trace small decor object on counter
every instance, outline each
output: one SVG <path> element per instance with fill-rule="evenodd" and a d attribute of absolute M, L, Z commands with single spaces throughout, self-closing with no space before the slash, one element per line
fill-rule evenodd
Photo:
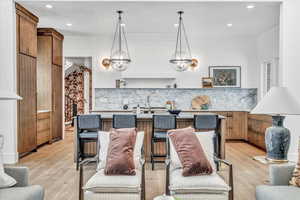
<path fill-rule="evenodd" d="M 127 84 L 127 82 L 123 79 L 117 79 L 116 82 L 116 88 L 125 88 Z"/>
<path fill-rule="evenodd" d="M 136 110 L 136 114 L 140 114 L 141 113 L 141 109 L 139 104 L 138 103 Z"/>
<path fill-rule="evenodd" d="M 126 104 L 124 105 L 123 106 L 123 110 L 128 110 L 128 105 Z"/>
<path fill-rule="evenodd" d="M 168 110 L 168 111 L 170 114 L 179 115 L 181 111 L 182 110 Z"/>
<path fill-rule="evenodd" d="M 116 88 L 120 88 L 120 80 L 118 80 L 120 79 L 116 80 Z"/>
<path fill-rule="evenodd" d="M 197 96 L 193 98 L 191 103 L 192 105 L 192 109 L 198 109 L 207 110 L 209 108 L 210 102 L 210 97 L 205 95 L 200 95 L 202 96 Z"/>
<path fill-rule="evenodd" d="M 175 108 L 175 102 L 173 101 L 167 101 L 165 107 L 167 110 L 174 110 Z"/>
<path fill-rule="evenodd" d="M 273 87 L 263 98 L 251 112 L 251 114 L 267 114 L 272 115 L 273 122 L 271 127 L 266 129 L 265 138 L 267 155 L 267 159 L 272 161 L 281 162 L 287 162 L 287 154 L 290 146 L 290 142 L 291 136 L 289 129 L 288 129 L 283 126 L 285 115 L 300 115 L 300 105 L 295 97 L 294 97 L 287 87 Z"/>
<path fill-rule="evenodd" d="M 214 87 L 241 87 L 241 67 L 239 66 L 210 66 L 209 69 L 209 76 L 213 78 L 214 82 L 213 83 Z"/>
<path fill-rule="evenodd" d="M 213 86 L 213 81 L 214 83 L 213 78 L 209 77 L 203 77 L 202 80 L 202 87 L 205 88 L 212 88 Z"/>

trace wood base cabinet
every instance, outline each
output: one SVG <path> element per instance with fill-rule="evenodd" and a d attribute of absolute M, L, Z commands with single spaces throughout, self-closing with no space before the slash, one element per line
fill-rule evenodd
<path fill-rule="evenodd" d="M 38 73 L 38 110 L 49 110 L 51 114 L 51 131 L 49 139 L 49 143 L 63 138 L 63 133 L 63 69 L 62 62 L 63 54 L 62 56 L 63 40 L 64 36 L 52 28 L 40 28 L 37 30 L 38 38 L 38 72 L 43 75 L 39 76 Z"/>
<path fill-rule="evenodd" d="M 39 112 L 37 116 L 38 116 L 37 127 L 37 145 L 39 146 L 43 144 L 47 143 L 50 141 L 51 129 L 51 112 L 47 111 L 43 112 Z"/>
<path fill-rule="evenodd" d="M 264 150 L 266 150 L 265 141 L 265 131 L 268 127 L 272 126 L 272 117 L 268 115 L 255 115 L 249 114 L 248 119 L 248 142 Z"/>
<path fill-rule="evenodd" d="M 37 28 L 38 18 L 32 14 L 19 4 L 16 4 L 16 21 L 17 61 L 17 92 L 23 99 L 20 101 L 18 101 L 17 113 L 18 119 L 18 151 L 20 156 L 21 156 L 29 152 L 34 151 L 37 147 L 37 77 L 36 79 L 37 61 L 36 59 L 37 55 Z"/>

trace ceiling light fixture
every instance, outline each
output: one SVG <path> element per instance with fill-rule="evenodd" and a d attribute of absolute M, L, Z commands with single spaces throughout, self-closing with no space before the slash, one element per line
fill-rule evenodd
<path fill-rule="evenodd" d="M 247 5 L 247 9 L 251 9 L 255 8 L 255 5 L 253 4 L 249 4 L 251 5 Z"/>
<path fill-rule="evenodd" d="M 122 17 L 123 11 L 117 11 L 118 15 L 118 18 L 112 46 L 111 51 L 110 59 L 112 68 L 118 71 L 125 71 L 128 67 L 128 65 L 131 61 L 128 48 L 127 39 L 126 39 L 124 22 L 122 21 Z"/>
<path fill-rule="evenodd" d="M 228 27 L 232 27 L 234 25 L 232 23 L 228 23 L 227 26 Z"/>
<path fill-rule="evenodd" d="M 44 6 L 47 8 L 50 9 L 54 8 L 53 7 L 53 6 L 49 4 L 48 4 Z"/>
<path fill-rule="evenodd" d="M 65 24 L 70 27 L 71 26 L 73 25 L 70 23 Z"/>
<path fill-rule="evenodd" d="M 178 27 L 176 45 L 174 54 L 169 61 L 172 64 L 174 64 L 174 67 L 176 71 L 182 72 L 187 70 L 189 66 L 192 62 L 192 59 L 190 47 L 187 37 L 183 21 L 182 17 L 183 11 L 178 11 L 179 17 Z"/>

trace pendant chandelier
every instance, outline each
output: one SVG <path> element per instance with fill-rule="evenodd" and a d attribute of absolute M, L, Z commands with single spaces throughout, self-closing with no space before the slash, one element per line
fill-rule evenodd
<path fill-rule="evenodd" d="M 131 61 L 128 48 L 127 41 L 124 28 L 125 25 L 122 20 L 122 16 L 123 11 L 117 11 L 118 15 L 118 19 L 115 32 L 112 46 L 111 51 L 110 59 L 112 68 L 118 71 L 125 71 L 128 67 L 128 66 Z"/>
<path fill-rule="evenodd" d="M 174 69 L 177 71 L 182 72 L 187 70 L 189 66 L 192 62 L 192 58 L 190 48 L 185 29 L 182 17 L 183 11 L 178 11 L 179 16 L 179 20 L 177 34 L 176 46 L 174 54 L 170 60 L 168 61 L 174 65 Z"/>

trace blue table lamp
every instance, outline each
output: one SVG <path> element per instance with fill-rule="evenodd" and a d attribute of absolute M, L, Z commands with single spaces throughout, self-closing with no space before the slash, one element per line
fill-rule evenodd
<path fill-rule="evenodd" d="M 272 116 L 272 126 L 266 129 L 265 138 L 266 148 L 267 154 L 266 158 L 271 161 L 276 162 L 282 162 L 287 161 L 287 156 L 290 144 L 290 138 L 291 138 L 289 129 L 285 128 L 283 124 L 286 115 L 300 115 L 300 104 L 298 100 L 293 96 L 287 87 L 272 87 L 269 91 L 251 112 L 251 114 L 267 114 Z"/>

